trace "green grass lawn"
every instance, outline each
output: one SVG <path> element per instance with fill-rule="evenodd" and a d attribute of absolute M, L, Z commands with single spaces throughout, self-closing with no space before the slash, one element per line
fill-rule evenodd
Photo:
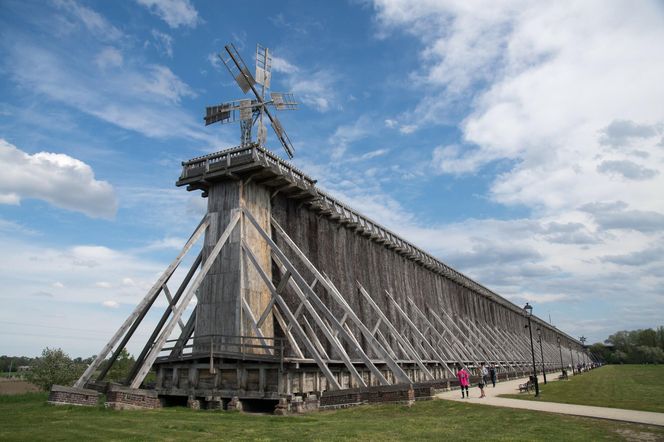
<path fill-rule="evenodd" d="M 555 381 L 546 385 L 540 384 L 541 396 L 537 399 L 532 395 L 521 394 L 501 395 L 505 397 L 521 399 L 607 407 L 657 412 L 664 413 L 664 365 L 609 365 L 570 378 L 568 381 Z"/>
<path fill-rule="evenodd" d="M 183 408 L 137 411 L 118 411 L 101 408 L 47 406 L 45 393 L 15 396 L 0 396 L 0 440 L 182 440 L 186 439 L 263 440 L 443 440 L 553 440 L 557 441 L 626 440 L 636 437 L 645 440 L 664 440 L 664 428 L 629 424 L 599 420 L 438 400 L 417 403 L 411 407 L 392 405 L 356 407 L 344 410 L 285 417 L 218 411 L 194 411 Z"/>

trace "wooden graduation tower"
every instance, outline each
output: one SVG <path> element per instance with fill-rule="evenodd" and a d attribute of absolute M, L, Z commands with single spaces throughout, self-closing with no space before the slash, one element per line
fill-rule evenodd
<path fill-rule="evenodd" d="M 244 93 L 252 92 L 253 97 L 206 108 L 205 124 L 240 121 L 241 141 L 240 146 L 184 162 L 178 185 L 207 197 L 208 211 L 182 250 L 72 388 L 52 391 L 52 403 L 67 402 L 68 395 L 106 389 L 109 402 L 132 407 L 187 402 L 192 406 L 249 408 L 268 405 L 282 410 L 338 406 L 366 402 L 394 401 L 409 402 L 416 396 L 429 396 L 434 388 L 453 388 L 457 366 L 466 366 L 475 374 L 481 361 L 497 365 L 500 379 L 525 375 L 531 368 L 531 350 L 522 309 L 448 266 L 387 229 L 315 187 L 315 181 L 265 148 L 267 119 L 289 158 L 294 149 L 274 112 L 297 107 L 291 94 L 270 92 L 271 58 L 268 49 L 258 46 L 254 77 L 233 45 L 227 45 L 222 60 Z M 168 304 L 123 387 L 103 382 L 108 370 L 161 293 Z M 551 370 L 586 359 L 581 343 L 536 317 L 532 318 L 542 344 L 540 369 Z M 176 269 L 198 246 L 201 250 L 173 293 L 168 287 Z M 157 372 L 155 385 L 143 385 L 150 370 Z M 258 127 L 254 142 L 251 128 Z"/>

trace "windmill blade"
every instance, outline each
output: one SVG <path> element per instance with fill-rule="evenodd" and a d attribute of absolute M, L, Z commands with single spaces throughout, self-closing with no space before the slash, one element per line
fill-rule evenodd
<path fill-rule="evenodd" d="M 264 47 L 257 43 L 256 56 L 256 76 L 255 78 L 257 83 L 262 85 L 266 88 L 270 89 L 271 76 L 271 72 L 272 58 L 269 52 L 268 48 Z"/>
<path fill-rule="evenodd" d="M 294 98 L 293 93 L 270 92 L 271 101 L 277 110 L 297 110 L 298 102 Z"/>
<path fill-rule="evenodd" d="M 256 82 L 234 45 L 232 43 L 224 47 L 228 55 L 228 58 L 224 58 L 220 54 L 219 57 L 227 68 L 232 76 L 245 94 L 251 89 L 256 93 L 254 86 Z"/>
<path fill-rule="evenodd" d="M 261 96 L 256 89 L 256 80 L 252 76 L 242 58 L 233 44 L 225 45 L 226 52 L 230 58 L 227 60 L 222 60 L 237 83 L 243 91 L 251 89 L 256 99 L 253 106 L 257 106 L 259 111 L 265 113 L 270 120 L 273 129 L 289 158 L 293 158 L 295 150 L 288 136 L 282 127 L 277 117 L 273 117 Z"/>
<path fill-rule="evenodd" d="M 210 106 L 206 107 L 206 115 L 204 118 L 206 126 L 218 122 L 224 124 L 232 122 L 236 120 L 236 111 L 240 109 L 240 102 L 236 101 L 233 101 L 214 106 Z"/>
<path fill-rule="evenodd" d="M 289 157 L 289 158 L 293 158 L 294 152 L 294 148 L 288 136 L 284 130 L 280 122 L 277 118 L 272 116 L 265 107 L 265 112 L 271 122 L 271 125 L 274 131 L 281 143 Z"/>

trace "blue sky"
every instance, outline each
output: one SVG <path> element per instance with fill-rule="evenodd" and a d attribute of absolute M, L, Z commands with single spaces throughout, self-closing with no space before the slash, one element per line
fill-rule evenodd
<path fill-rule="evenodd" d="M 95 354 L 175 254 L 204 212 L 205 200 L 174 187 L 182 160 L 238 144 L 239 126 L 203 126 L 204 107 L 243 96 L 215 55 L 232 41 L 251 66 L 257 42 L 270 48 L 273 55 L 273 90 L 295 92 L 300 109 L 279 115 L 296 149 L 295 164 L 317 180 L 321 187 L 517 304 L 532 302 L 536 313 L 571 334 L 602 340 L 612 331 L 661 325 L 664 314 L 664 86 L 664 8 L 660 2 L 559 2 L 549 5 L 518 1 L 478 2 L 389 0 L 332 2 L 208 2 L 187 0 L 103 2 L 63 0 L 33 2 L 4 0 L 0 5 L 0 201 L 0 354 L 37 354 L 46 346 L 59 346 L 75 356 Z M 272 135 L 267 145 L 284 156 Z"/>

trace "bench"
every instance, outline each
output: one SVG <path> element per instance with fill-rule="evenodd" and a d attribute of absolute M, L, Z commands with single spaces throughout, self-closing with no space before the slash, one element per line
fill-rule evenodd
<path fill-rule="evenodd" d="M 529 392 L 535 386 L 530 382 L 532 381 L 527 381 L 527 382 L 523 384 L 519 384 L 518 387 L 519 392 Z"/>

